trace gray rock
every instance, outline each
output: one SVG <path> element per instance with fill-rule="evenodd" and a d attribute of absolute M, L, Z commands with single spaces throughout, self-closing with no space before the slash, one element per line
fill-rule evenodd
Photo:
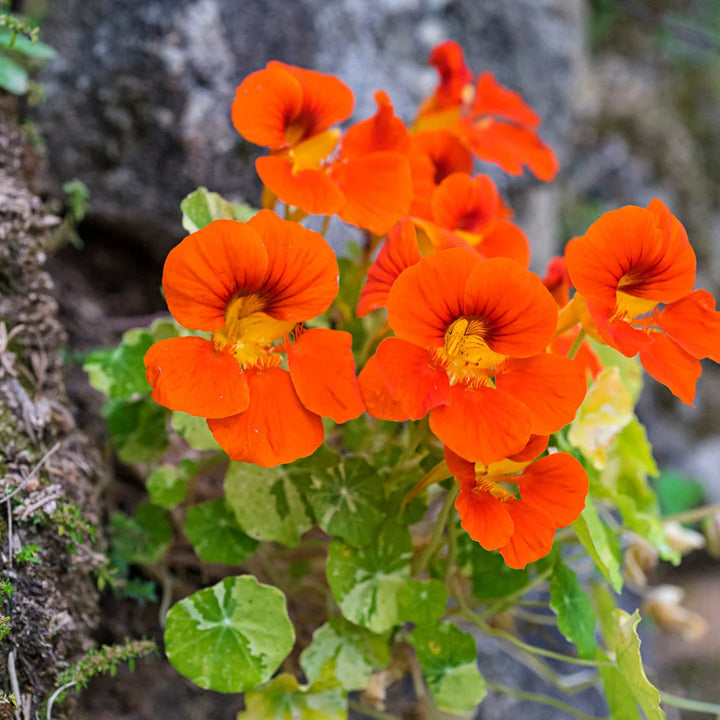
<path fill-rule="evenodd" d="M 183 196 L 201 184 L 235 199 L 257 202 L 260 190 L 252 162 L 261 150 L 244 142 L 231 125 L 230 108 L 235 89 L 245 76 L 274 59 L 338 74 L 356 93 L 356 120 L 374 112 L 373 92 L 386 88 L 403 118 L 410 120 L 417 102 L 435 86 L 435 72 L 425 64 L 431 46 L 450 37 L 462 43 L 473 71 L 492 70 L 501 82 L 521 92 L 543 117 L 542 136 L 565 159 L 573 68 L 582 48 L 582 0 L 517 0 L 501 3 L 490 0 L 246 0 L 240 4 L 229 0 L 129 0 L 125 2 L 55 0 L 44 23 L 44 39 L 58 49 L 58 60 L 44 73 L 48 101 L 36 109 L 36 119 L 47 142 L 49 166 L 57 194 L 60 183 L 77 176 L 91 188 L 92 212 L 101 223 L 109 223 L 154 246 L 160 258 L 181 235 L 178 205 Z M 512 182 L 521 224 L 539 203 L 526 198 L 530 189 L 540 185 L 529 174 Z M 540 241 L 544 258 L 555 241 L 549 226 Z M 494 175 L 508 188 L 507 178 L 495 171 Z"/>

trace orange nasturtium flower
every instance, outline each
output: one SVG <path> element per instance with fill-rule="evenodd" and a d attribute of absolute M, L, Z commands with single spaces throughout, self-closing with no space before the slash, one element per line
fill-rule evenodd
<path fill-rule="evenodd" d="M 508 566 L 519 569 L 547 555 L 551 551 L 555 530 L 572 523 L 584 508 L 588 487 L 588 477 L 581 464 L 569 454 L 558 452 L 534 460 L 547 447 L 547 436 L 533 436 L 522 451 L 503 460 L 486 465 L 469 462 L 445 447 L 445 459 L 450 471 L 458 481 L 460 489 L 455 503 L 463 529 L 486 550 L 499 550 Z"/>
<path fill-rule="evenodd" d="M 395 118 L 388 97 L 383 93 L 377 93 L 378 111 L 375 116 L 350 128 L 341 142 L 341 131 L 331 126 L 348 118 L 355 102 L 352 91 L 336 77 L 271 60 L 265 68 L 249 75 L 238 88 L 232 107 L 232 119 L 235 127 L 246 140 L 271 149 L 271 154 L 256 160 L 257 172 L 266 187 L 285 203 L 310 214 L 337 215 L 347 223 L 368 229 L 377 234 L 384 234 L 407 212 L 412 198 L 412 183 L 406 149 L 397 149 L 399 118 Z"/>
<path fill-rule="evenodd" d="M 585 394 L 585 380 L 573 360 L 544 352 L 555 334 L 558 307 L 538 277 L 511 260 L 503 258 L 483 259 L 465 248 L 454 248 L 427 257 L 403 271 L 391 287 L 388 299 L 388 322 L 397 337 L 385 339 L 360 375 L 360 386 L 369 413 L 387 419 L 419 419 L 429 412 L 431 430 L 442 442 L 461 457 L 486 464 L 501 460 L 525 447 L 531 434 L 550 434 L 571 421 Z"/>
<path fill-rule="evenodd" d="M 562 314 L 570 324 L 579 320 L 592 336 L 631 357 L 637 354 L 648 373 L 666 386 L 685 403 L 693 404 L 696 382 L 701 373 L 700 359 L 708 358 L 720 363 L 720 313 L 715 310 L 715 299 L 705 290 L 692 290 L 695 282 L 696 258 L 683 226 L 660 200 L 654 199 L 647 208 L 628 206 L 606 213 L 590 227 L 585 235 L 569 242 L 565 251 L 568 273 L 577 293 Z"/>
<path fill-rule="evenodd" d="M 164 266 L 163 288 L 170 313 L 183 327 L 212 333 L 211 339 L 195 336 L 172 338 L 155 343 L 145 355 L 146 376 L 153 389 L 152 398 L 168 408 L 204 418 L 218 443 L 234 459 L 270 467 L 310 455 L 321 445 L 324 435 L 321 417 L 328 417 L 340 423 L 358 416 L 364 409 L 359 395 L 349 333 L 322 329 L 303 330 L 301 323 L 324 312 L 338 293 L 338 268 L 334 253 L 320 235 L 263 209 L 246 223 L 219 219 L 187 237 L 169 253 Z"/>
<path fill-rule="evenodd" d="M 446 41 L 433 48 L 428 62 L 438 70 L 440 81 L 433 95 L 421 104 L 414 126 L 415 131 L 445 129 L 452 132 L 481 160 L 497 164 L 506 172 L 513 175 L 522 174 L 524 164 L 541 180 L 553 180 L 559 168 L 558 160 L 551 148 L 541 141 L 537 133 L 541 119 L 524 101 L 520 95 L 500 85 L 489 71 L 482 73 L 473 86 L 473 76 L 465 62 L 462 49 L 455 41 Z"/>

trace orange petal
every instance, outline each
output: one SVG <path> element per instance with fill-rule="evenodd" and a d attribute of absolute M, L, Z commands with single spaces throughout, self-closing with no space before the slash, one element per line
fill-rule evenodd
<path fill-rule="evenodd" d="M 547 182 L 555 177 L 559 169 L 559 163 L 552 149 L 543 142 L 534 131 L 520 126 L 501 121 L 484 118 L 475 123 L 469 120 L 462 124 L 469 147 L 479 159 L 499 165 L 507 174 L 516 175 L 522 174 L 524 165 L 539 179 Z"/>
<path fill-rule="evenodd" d="M 346 120 L 352 112 L 354 104 L 354 96 L 352 90 L 343 82 L 335 76 L 282 63 L 278 61 L 272 61 L 268 63 L 268 68 L 280 67 L 293 75 L 301 84 L 303 91 L 303 105 L 300 115 L 297 119 L 289 118 L 291 122 L 300 122 L 311 129 L 303 137 L 306 137 L 323 131 L 331 126 Z"/>
<path fill-rule="evenodd" d="M 494 550 L 507 544 L 513 534 L 514 526 L 508 508 L 513 503 L 503 503 L 488 492 L 483 490 L 472 479 L 461 482 L 460 491 L 455 502 L 462 526 L 471 538 L 480 544 L 484 549 L 489 551 Z"/>
<path fill-rule="evenodd" d="M 475 115 L 489 115 L 509 119 L 522 126 L 533 128 L 539 126 L 542 118 L 525 102 L 520 94 L 499 84 L 491 72 L 484 72 L 479 77 L 476 85 L 472 111 Z"/>
<path fill-rule="evenodd" d="M 527 357 L 544 351 L 554 336 L 557 324 L 557 307 L 551 295 L 543 285 L 538 276 L 526 270 L 513 260 L 502 258 L 492 258 L 476 263 L 467 280 L 462 306 L 462 316 L 480 318 L 487 327 L 486 342 L 492 351 L 515 357 Z"/>
<path fill-rule="evenodd" d="M 646 371 L 659 382 L 665 385 L 679 398 L 686 404 L 693 406 L 696 389 L 696 383 L 702 372 L 702 367 L 700 361 L 694 357 L 673 340 L 659 332 L 649 333 L 653 343 L 639 352 L 639 357 L 641 362 Z"/>
<path fill-rule="evenodd" d="M 378 107 L 374 116 L 355 124 L 348 129 L 343 137 L 340 152 L 340 158 L 353 159 L 372 153 L 386 151 L 407 154 L 410 148 L 410 135 L 402 120 L 395 115 L 391 100 L 385 91 L 377 91 L 374 96 Z"/>
<path fill-rule="evenodd" d="M 546 450 L 549 442 L 549 436 L 543 435 L 531 435 L 526 446 L 519 452 L 509 456 L 507 459 L 518 463 L 530 462 L 536 458 Z"/>
<path fill-rule="evenodd" d="M 556 256 L 551 258 L 548 264 L 545 275 L 542 279 L 543 283 L 553 296 L 560 309 L 569 303 L 569 293 L 572 286 L 564 257 L 560 256 Z"/>
<path fill-rule="evenodd" d="M 421 258 L 417 243 L 416 233 L 411 220 L 403 220 L 391 230 L 373 265 L 368 270 L 366 282 L 361 291 L 356 313 L 358 317 L 362 317 L 375 309 L 386 306 L 390 289 L 396 279 L 402 271 L 418 262 Z"/>
<path fill-rule="evenodd" d="M 393 397 L 381 372 L 377 359 L 377 355 L 373 355 L 368 361 L 358 377 L 358 382 L 362 398 L 368 413 L 375 418 L 393 421 L 404 421 L 409 419 L 409 415 L 403 409 L 400 403 Z"/>
<path fill-rule="evenodd" d="M 434 185 L 438 185 L 448 176 L 457 172 L 471 174 L 473 167 L 473 161 L 471 152 L 454 134 L 447 130 L 426 130 L 412 136 L 412 147 L 423 152 L 431 160 L 434 170 L 433 177 Z"/>
<path fill-rule="evenodd" d="M 188 236 L 170 251 L 166 259 L 163 274 L 163 289 L 170 312 L 179 323 L 187 328 L 208 331 L 222 328 L 225 323 L 225 308 L 234 294 L 252 294 L 261 287 L 268 267 L 267 252 L 259 235 L 250 225 L 232 220 L 215 220 L 204 228 Z"/>
<path fill-rule="evenodd" d="M 510 396 L 488 387 L 471 388 L 463 384 L 455 384 L 450 389 L 450 404 L 433 408 L 430 413 L 430 426 L 434 434 L 455 453 L 472 462 L 480 462 L 486 465 L 498 461 L 522 450 L 526 445 L 531 433 L 531 414 L 525 406 Z"/>
<path fill-rule="evenodd" d="M 216 350 L 210 341 L 199 337 L 177 337 L 159 341 L 151 346 L 145 356 L 146 377 L 153 389 L 152 397 L 158 403 L 171 409 L 206 418 L 223 418 L 247 409 L 249 399 L 247 380 L 237 360 L 231 353 Z"/>
<path fill-rule="evenodd" d="M 338 292 L 338 267 L 334 252 L 321 235 L 294 222 L 283 220 L 269 210 L 261 210 L 246 223 L 259 234 L 267 251 L 268 267 L 261 291 L 264 303 L 263 311 L 275 319 L 293 322 L 311 319 L 325 311 L 332 302 Z"/>
<path fill-rule="evenodd" d="M 339 424 L 359 416 L 364 409 L 355 373 L 355 365 L 352 353 L 352 337 L 349 333 L 325 329 L 311 329 L 303 332 L 295 343 L 286 346 L 289 372 L 296 391 L 303 405 L 316 414 L 331 418 Z"/>
<path fill-rule="evenodd" d="M 475 464 L 461 457 L 446 446 L 444 446 L 444 458 L 450 472 L 456 479 L 462 482 L 475 484 L 476 479 Z"/>
<path fill-rule="evenodd" d="M 277 156 L 267 156 L 256 159 L 256 169 L 265 186 L 274 192 L 281 201 L 288 205 L 297 207 L 310 214 L 331 215 L 337 213 L 345 201 L 344 195 L 322 169 L 305 169 L 293 174 L 291 162 L 283 157 Z"/>
<path fill-rule="evenodd" d="M 378 235 L 384 235 L 408 212 L 413 195 L 412 180 L 408 159 L 399 153 L 389 152 L 378 152 L 334 163 L 330 170 L 331 177 L 345 197 L 345 203 L 337 212 L 338 216 L 348 224 L 367 229 Z"/>
<path fill-rule="evenodd" d="M 695 280 L 695 256 L 683 227 L 659 201 L 653 201 L 652 210 L 630 205 L 607 213 L 591 225 L 584 236 L 572 240 L 566 245 L 565 254 L 568 271 L 573 284 L 589 303 L 607 307 L 611 315 L 615 310 L 618 288 L 632 297 L 668 303 L 679 299 L 691 291 Z"/>
<path fill-rule="evenodd" d="M 574 361 L 579 367 L 586 378 L 588 374 L 593 380 L 599 375 L 603 367 L 598 355 L 587 341 L 583 341 L 575 354 Z M 579 332 L 579 328 L 574 328 L 569 331 L 554 338 L 550 346 L 550 352 L 560 355 L 567 355 L 575 340 Z"/>
<path fill-rule="evenodd" d="M 450 324 L 463 315 L 466 282 L 473 269 L 483 261 L 470 250 L 457 248 L 442 251 L 432 256 L 424 258 L 401 274 L 391 288 L 387 303 L 389 324 L 398 336 L 416 345 L 427 348 L 438 348 L 444 345 L 445 333 Z"/>
<path fill-rule="evenodd" d="M 720 362 L 720 312 L 715 310 L 715 299 L 707 290 L 697 290 L 666 306 L 659 314 L 658 325 L 685 350 L 698 359 L 709 358 L 716 362 Z"/>
<path fill-rule="evenodd" d="M 508 566 L 515 569 L 523 569 L 527 564 L 546 556 L 552 549 L 555 528 L 551 518 L 541 509 L 522 501 L 516 501 L 505 504 L 514 525 L 514 531 L 508 543 L 499 550 Z"/>
<path fill-rule="evenodd" d="M 475 248 L 487 258 L 498 257 L 503 257 L 512 259 L 524 268 L 528 268 L 530 261 L 530 245 L 523 231 L 515 224 L 506 220 L 502 220 L 491 225 L 489 229 L 483 231 L 481 240 Z"/>
<path fill-rule="evenodd" d="M 431 353 L 424 349 L 398 338 L 387 338 L 379 346 L 376 355 L 381 373 L 393 397 L 399 401 L 404 411 L 414 420 L 424 417 L 431 408 L 448 403 L 450 394 L 450 386 L 448 377 L 445 371 L 434 363 Z"/>
<path fill-rule="evenodd" d="M 507 218 L 511 215 L 510 209 L 503 201 L 492 179 L 486 175 L 478 175 L 472 179 L 467 173 L 454 173 L 442 181 L 433 194 L 431 204 L 434 223 L 451 230 L 461 230 L 478 234 L 494 222 Z"/>
<path fill-rule="evenodd" d="M 297 395 L 287 371 L 274 367 L 255 372 L 246 373 L 251 401 L 245 411 L 225 418 L 208 420 L 208 426 L 216 440 L 233 460 L 253 463 L 266 467 L 287 463 L 312 454 L 323 443 L 324 433 L 321 418 L 304 407 Z"/>
<path fill-rule="evenodd" d="M 442 107 L 452 107 L 461 103 L 464 87 L 473 81 L 473 75 L 465 62 L 463 50 L 457 42 L 448 40 L 434 47 L 429 55 L 428 63 L 436 68 L 440 78 L 440 82 L 431 99 L 433 106 Z"/>
<path fill-rule="evenodd" d="M 586 305 L 589 316 L 601 340 L 605 343 L 617 349 L 627 357 L 634 357 L 640 350 L 649 346 L 652 341 L 646 332 L 632 326 L 630 321 L 617 317 L 610 316 L 612 311 L 609 306 L 600 304 L 589 300 Z M 585 328 L 593 338 L 589 328 Z M 583 320 L 583 327 L 587 321 Z"/>
<path fill-rule="evenodd" d="M 588 488 L 588 476 L 580 463 L 569 454 L 560 452 L 543 457 L 525 468 L 522 474 L 513 478 L 519 487 L 522 500 L 543 510 L 552 520 L 556 528 L 564 527 L 571 524 L 584 509 Z"/>
<path fill-rule="evenodd" d="M 532 433 L 546 435 L 555 432 L 572 421 L 585 395 L 587 387 L 586 381 L 581 369 L 572 359 L 559 355 L 544 353 L 528 358 L 510 359 L 496 377 L 496 386 L 498 390 L 511 395 L 525 405 L 532 415 Z"/>
<path fill-rule="evenodd" d="M 255 72 L 246 77 L 238 88 L 232 106 L 232 121 L 237 131 L 247 140 L 255 144 L 275 149 L 284 147 L 289 143 L 286 133 L 289 122 L 300 115 L 303 105 L 303 90 L 298 79 L 284 69 L 279 64 Z"/>

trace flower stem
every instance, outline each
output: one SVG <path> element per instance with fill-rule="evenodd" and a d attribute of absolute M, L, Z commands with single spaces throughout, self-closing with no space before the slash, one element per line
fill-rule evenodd
<path fill-rule="evenodd" d="M 720 704 L 713 703 L 685 698 L 661 691 L 660 695 L 662 703 L 683 709 L 704 713 L 713 714 L 720 718 Z"/>
<path fill-rule="evenodd" d="M 538 703 L 550 706 L 574 716 L 580 720 L 610 720 L 587 714 L 562 701 L 556 699 L 542 694 L 523 691 L 514 689 L 491 680 L 486 680 L 487 685 L 495 691 L 514 698 Z"/>
<path fill-rule="evenodd" d="M 585 340 L 586 334 L 585 330 L 581 328 L 579 331 L 567 353 L 567 358 L 574 359 L 583 341 Z"/>
<path fill-rule="evenodd" d="M 720 504 L 715 504 L 711 505 L 707 505 L 687 511 L 666 516 L 661 518 L 662 522 L 671 522 L 685 523 L 700 520 L 711 515 L 720 514 Z"/>
<path fill-rule="evenodd" d="M 441 545 L 442 541 L 443 532 L 445 528 L 448 516 L 453 506 L 458 493 L 458 488 L 454 487 L 448 492 L 443 505 L 440 511 L 429 542 L 422 554 L 418 559 L 412 575 L 419 575 L 426 570 L 432 557 L 433 557 Z"/>

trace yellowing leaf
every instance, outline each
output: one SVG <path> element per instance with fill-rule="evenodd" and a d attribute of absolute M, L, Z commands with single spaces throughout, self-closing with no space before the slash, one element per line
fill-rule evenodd
<path fill-rule="evenodd" d="M 586 397 L 569 429 L 568 439 L 575 447 L 579 448 L 591 463 L 598 469 L 602 469 L 607 461 L 607 450 L 615 437 L 633 418 L 633 398 L 622 383 L 619 369 L 615 367 L 604 369 L 590 388 Z"/>

